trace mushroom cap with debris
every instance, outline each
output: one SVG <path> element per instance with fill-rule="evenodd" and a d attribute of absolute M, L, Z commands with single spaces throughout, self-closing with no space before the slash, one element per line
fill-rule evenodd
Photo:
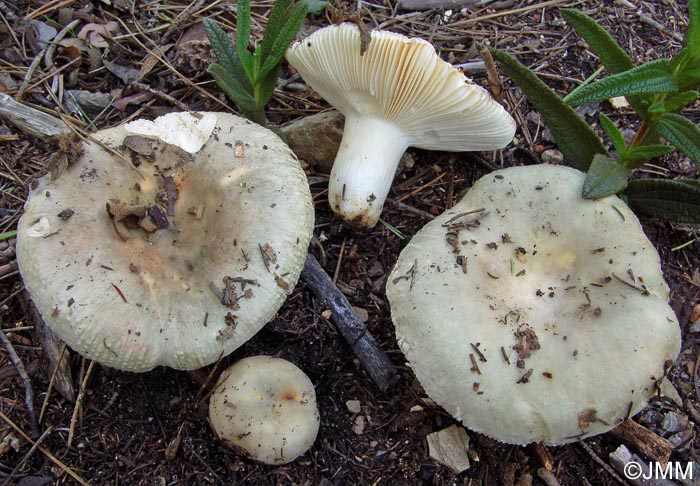
<path fill-rule="evenodd" d="M 295 285 L 302 268 L 313 227 L 313 206 L 306 178 L 292 152 L 274 133 L 239 117 L 224 113 L 172 113 L 151 121 L 139 120 L 95 133 L 82 151 L 65 169 L 42 179 L 32 191 L 18 226 L 17 258 L 26 288 L 47 324 L 76 351 L 107 366 L 130 371 L 145 371 L 161 364 L 185 370 L 202 367 L 229 353 L 249 339 L 273 317 Z"/>
<path fill-rule="evenodd" d="M 333 211 L 349 222 L 365 227 L 373 227 L 377 222 L 402 155 L 408 147 L 447 151 L 491 150 L 504 147 L 512 140 L 515 130 L 515 121 L 483 88 L 471 82 L 459 71 L 439 57 L 431 43 L 419 38 L 411 38 L 389 31 L 362 32 L 355 24 L 344 23 L 319 29 L 303 40 L 292 45 L 286 52 L 287 59 L 309 85 L 346 117 L 343 138 L 335 160 L 329 183 L 329 203 Z"/>
<path fill-rule="evenodd" d="M 593 201 L 580 197 L 585 174 L 562 166 L 541 165 L 500 170 L 480 178 L 459 203 L 422 228 L 403 250 L 386 286 L 399 345 L 428 395 L 467 427 L 504 442 L 518 444 L 534 442 L 558 445 L 605 432 L 642 409 L 680 350 L 680 332 L 675 314 L 668 304 L 669 290 L 663 278 L 658 255 L 634 214 L 615 196 Z"/>
<path fill-rule="evenodd" d="M 320 423 L 314 386 L 306 374 L 292 363 L 280 358 L 265 356 L 254 356 L 240 360 L 226 370 L 219 379 L 210 399 L 209 417 L 210 423 L 218 437 L 231 447 L 249 457 L 262 463 L 276 465 L 289 463 L 307 451 L 315 441 Z"/>

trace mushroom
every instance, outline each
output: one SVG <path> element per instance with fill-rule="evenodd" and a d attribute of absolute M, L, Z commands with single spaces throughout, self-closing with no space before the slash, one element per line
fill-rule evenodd
<path fill-rule="evenodd" d="M 461 201 L 421 229 L 403 250 L 388 280 L 386 292 L 390 302 L 398 343 L 428 395 L 468 428 L 507 443 L 522 444 L 534 442 L 556 445 L 603 433 L 643 408 L 680 351 L 679 322 L 668 304 L 669 290 L 662 276 L 659 257 L 633 213 L 616 197 L 585 201 L 580 194 L 585 174 L 563 166 L 540 165 L 500 170 L 487 175 L 474 184 Z"/>
<path fill-rule="evenodd" d="M 344 219 L 361 227 L 371 228 L 376 224 L 402 155 L 408 147 L 448 151 L 492 150 L 503 147 L 513 139 L 515 123 L 508 113 L 482 88 L 472 83 L 459 71 L 439 58 L 432 45 L 423 39 L 406 37 L 389 31 L 372 31 L 368 46 L 357 25 L 344 23 L 321 29 L 287 49 L 286 58 L 309 85 L 345 116 L 344 134 L 330 177 L 328 198 L 331 208 Z"/>
<path fill-rule="evenodd" d="M 303 454 L 313 445 L 319 428 L 320 418 L 317 407 L 314 387 L 307 375 L 292 363 L 283 359 L 266 356 L 255 356 L 240 360 L 226 370 L 221 376 L 211 395 L 209 410 L 209 421 L 217 436 L 232 448 L 257 461 L 272 465 L 287 464 Z"/>
<path fill-rule="evenodd" d="M 95 133 L 78 158 L 57 177 L 45 176 L 31 193 L 18 227 L 17 258 L 26 288 L 47 324 L 78 353 L 113 368 L 143 372 L 161 364 L 180 369 L 200 368 L 235 350 L 272 318 L 294 286 L 302 269 L 313 227 L 313 206 L 306 178 L 292 152 L 274 133 L 239 117 L 220 113 L 173 113 L 152 121 L 137 121 Z"/>

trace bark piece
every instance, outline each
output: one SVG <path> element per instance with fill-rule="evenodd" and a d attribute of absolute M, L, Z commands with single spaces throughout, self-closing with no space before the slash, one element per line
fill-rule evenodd
<path fill-rule="evenodd" d="M 0 117 L 10 122 L 27 134 L 47 140 L 55 143 L 62 136 L 71 132 L 62 120 L 38 110 L 25 105 L 16 101 L 7 94 L 0 93 Z"/>
<path fill-rule="evenodd" d="M 672 444 L 667 440 L 630 419 L 627 419 L 610 431 L 610 434 L 635 448 L 647 459 L 661 463 L 665 465 L 667 462 L 673 449 Z"/>

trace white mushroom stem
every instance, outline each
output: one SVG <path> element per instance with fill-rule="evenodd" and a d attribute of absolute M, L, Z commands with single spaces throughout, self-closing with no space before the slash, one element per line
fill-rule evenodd
<path fill-rule="evenodd" d="M 366 228 L 372 228 L 377 222 L 402 155 L 410 145 L 408 139 L 395 124 L 384 120 L 351 114 L 346 116 L 343 138 L 331 174 L 329 185 L 329 202 L 332 209 L 344 219 Z"/>

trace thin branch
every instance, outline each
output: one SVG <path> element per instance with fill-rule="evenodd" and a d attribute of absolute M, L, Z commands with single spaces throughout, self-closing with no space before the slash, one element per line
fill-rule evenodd
<path fill-rule="evenodd" d="M 0 332 L 0 341 L 2 341 L 6 348 L 11 361 L 17 370 L 25 389 L 25 402 L 30 421 L 32 438 L 36 438 L 40 436 L 39 428 L 33 405 L 34 399 L 34 395 L 31 381 L 22 362 L 11 343 L 5 335 L 4 332 Z"/>

